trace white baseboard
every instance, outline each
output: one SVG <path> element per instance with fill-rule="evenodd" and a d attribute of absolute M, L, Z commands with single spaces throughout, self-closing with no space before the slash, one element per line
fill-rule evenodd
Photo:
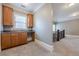
<path fill-rule="evenodd" d="M 79 37 L 79 35 L 67 35 L 65 36 L 75 37 Z"/>
<path fill-rule="evenodd" d="M 53 51 L 53 45 L 50 45 L 46 43 L 39 40 L 35 39 L 35 42 L 38 44 L 42 47 L 51 52 Z"/>

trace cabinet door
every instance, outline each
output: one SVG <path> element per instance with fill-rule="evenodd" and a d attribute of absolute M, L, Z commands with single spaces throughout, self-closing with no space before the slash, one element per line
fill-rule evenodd
<path fill-rule="evenodd" d="M 12 25 L 12 16 L 13 18 L 12 12 L 13 12 L 12 8 L 6 7 L 8 6 L 3 6 L 3 25 Z"/>
<path fill-rule="evenodd" d="M 22 32 L 22 40 L 21 40 L 23 44 L 26 43 L 27 43 L 27 33 L 26 32 Z"/>
<path fill-rule="evenodd" d="M 27 22 L 28 27 L 31 27 L 32 29 L 33 25 L 33 15 L 31 14 L 27 14 L 27 18 L 28 22 L 27 20 L 28 24 Z"/>
<path fill-rule="evenodd" d="M 32 41 L 35 41 L 35 32 L 32 32 Z"/>
<path fill-rule="evenodd" d="M 11 47 L 11 42 L 10 37 L 10 33 L 2 33 L 2 40 L 1 38 L 2 43 L 1 48 L 4 49 Z"/>
<path fill-rule="evenodd" d="M 11 44 L 12 46 L 16 46 L 19 45 L 18 34 L 19 33 L 11 33 Z"/>
<path fill-rule="evenodd" d="M 27 43 L 27 33 L 25 32 L 19 32 L 19 44 L 23 44 Z"/>

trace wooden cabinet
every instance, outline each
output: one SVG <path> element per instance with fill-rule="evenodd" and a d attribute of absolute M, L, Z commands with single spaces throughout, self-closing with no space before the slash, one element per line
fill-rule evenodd
<path fill-rule="evenodd" d="M 32 41 L 35 41 L 35 32 L 32 32 Z"/>
<path fill-rule="evenodd" d="M 27 39 L 28 42 L 30 42 L 30 41 L 35 41 L 35 32 L 34 31 L 29 31 L 29 32 L 27 32 L 27 34 L 29 39 Z M 30 40 L 29 39 L 30 39 Z"/>
<path fill-rule="evenodd" d="M 27 33 L 25 32 L 13 32 L 15 33 L 11 33 L 11 45 L 14 46 L 15 46 L 27 43 Z"/>
<path fill-rule="evenodd" d="M 27 43 L 27 33 L 25 32 L 19 32 L 19 36 L 18 34 L 19 38 L 18 36 L 19 42 L 19 44 L 23 44 Z"/>
<path fill-rule="evenodd" d="M 13 23 L 12 19 L 13 15 L 13 11 L 12 8 L 5 6 L 3 6 L 3 25 L 11 25 L 9 26 L 13 25 L 12 21 Z"/>
<path fill-rule="evenodd" d="M 1 48 L 4 49 L 16 46 L 21 45 L 29 42 L 27 40 L 28 36 L 27 38 L 28 35 L 27 32 L 3 32 L 1 35 L 1 41 L 2 45 L 1 43 Z M 34 41 L 35 37 L 34 33 L 35 34 L 36 33 L 32 32 L 31 33 L 32 40 L 30 41 Z"/>
<path fill-rule="evenodd" d="M 13 46 L 17 46 L 19 44 L 18 33 L 19 32 L 13 32 L 15 33 L 11 33 L 11 45 Z"/>
<path fill-rule="evenodd" d="M 31 14 L 27 14 L 27 24 L 29 28 L 32 28 L 33 26 L 33 15 Z"/>
<path fill-rule="evenodd" d="M 7 33 L 3 33 L 2 36 L 1 43 L 2 49 L 5 49 L 11 47 L 11 42 L 10 37 L 10 33 L 6 32 Z"/>

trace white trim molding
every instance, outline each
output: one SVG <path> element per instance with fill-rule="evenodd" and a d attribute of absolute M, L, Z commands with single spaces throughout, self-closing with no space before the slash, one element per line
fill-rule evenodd
<path fill-rule="evenodd" d="M 32 12 L 34 13 L 40 9 L 41 7 L 45 5 L 45 3 L 42 4 L 37 8 Z"/>
<path fill-rule="evenodd" d="M 79 37 L 79 35 L 66 35 L 68 38 L 68 36 L 73 37 Z"/>
<path fill-rule="evenodd" d="M 53 45 L 50 45 L 37 39 L 35 39 L 35 42 L 42 47 L 47 50 L 51 52 L 53 52 Z"/>

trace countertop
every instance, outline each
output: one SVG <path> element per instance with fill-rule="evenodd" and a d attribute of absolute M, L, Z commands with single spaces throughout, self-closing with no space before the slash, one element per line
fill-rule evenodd
<path fill-rule="evenodd" d="M 2 33 L 6 33 L 17 32 L 36 32 L 34 30 L 30 31 L 32 30 L 12 30 L 10 31 L 2 31 Z"/>

